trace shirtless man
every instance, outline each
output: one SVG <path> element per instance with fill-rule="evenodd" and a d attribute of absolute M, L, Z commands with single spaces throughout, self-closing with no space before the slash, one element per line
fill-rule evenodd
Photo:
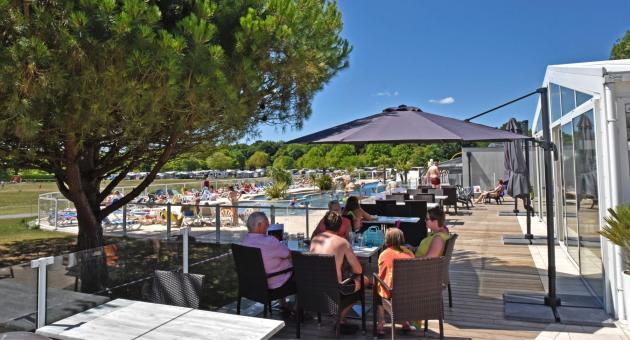
<path fill-rule="evenodd" d="M 335 257 L 338 281 L 342 286 L 342 295 L 349 295 L 359 290 L 361 286 L 360 278 L 363 277 L 365 286 L 370 282 L 366 277 L 362 276 L 362 268 L 358 259 L 352 250 L 352 247 L 346 239 L 337 235 L 337 233 L 342 223 L 342 217 L 338 212 L 330 211 L 325 214 L 324 221 L 326 231 L 315 236 L 311 241 L 310 252 L 318 254 L 333 254 Z M 341 324 L 345 324 L 345 318 L 352 306 L 352 301 L 342 309 L 340 314 Z"/>
<path fill-rule="evenodd" d="M 440 172 L 438 166 L 439 163 L 436 159 L 428 169 L 427 174 L 429 177 L 430 182 L 433 188 L 440 188 Z"/>

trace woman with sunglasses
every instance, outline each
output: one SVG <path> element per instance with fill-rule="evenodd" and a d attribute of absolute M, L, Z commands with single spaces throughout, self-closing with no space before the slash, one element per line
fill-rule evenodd
<path fill-rule="evenodd" d="M 429 258 L 443 256 L 446 242 L 449 238 L 449 231 L 445 224 L 445 214 L 442 208 L 436 207 L 428 210 L 426 223 L 428 228 L 430 231 L 426 237 L 422 240 L 415 253 L 416 257 L 422 257 Z"/>

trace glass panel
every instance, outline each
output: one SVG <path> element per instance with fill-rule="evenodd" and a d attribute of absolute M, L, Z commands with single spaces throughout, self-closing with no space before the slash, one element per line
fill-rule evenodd
<path fill-rule="evenodd" d="M 573 133 L 572 124 L 567 124 L 562 126 L 562 170 L 564 189 L 564 208 L 563 206 L 564 213 L 563 218 L 566 229 L 566 245 L 570 256 L 579 264 L 578 238 L 577 221 L 577 201 L 574 166 L 573 137 Z"/>
<path fill-rule="evenodd" d="M 559 87 L 561 88 L 562 115 L 566 114 L 571 111 L 576 107 L 575 102 L 575 91 L 571 89 L 563 87 Z"/>
<path fill-rule="evenodd" d="M 556 85 L 557 84 L 550 83 L 550 104 L 551 122 L 553 122 L 557 120 L 561 117 L 560 96 L 560 86 Z"/>
<path fill-rule="evenodd" d="M 537 132 L 542 131 L 542 119 L 543 118 L 539 117 L 536 124 L 535 131 L 533 132 Z"/>
<path fill-rule="evenodd" d="M 5 332 L 14 331 L 33 331 L 36 327 L 37 297 L 37 290 L 38 270 L 31 268 L 31 262 L 17 263 L 6 257 L 1 263 L 0 272 L 0 334 Z"/>
<path fill-rule="evenodd" d="M 584 103 L 592 98 L 592 96 L 578 91 L 575 91 L 576 97 L 576 106 L 578 106 Z"/>
<path fill-rule="evenodd" d="M 577 201 L 580 242 L 580 267 L 582 275 L 595 291 L 601 300 L 603 300 L 603 277 L 600 236 L 598 233 L 600 220 L 598 202 L 598 190 L 596 160 L 595 129 L 592 109 L 582 115 L 573 119 L 575 151 L 575 167 L 577 190 Z"/>

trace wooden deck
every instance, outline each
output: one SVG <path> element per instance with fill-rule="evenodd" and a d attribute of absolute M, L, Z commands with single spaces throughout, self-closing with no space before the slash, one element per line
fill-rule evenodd
<path fill-rule="evenodd" d="M 469 211 L 461 209 L 458 216 L 447 215 L 448 224 L 452 231 L 460 235 L 456 245 L 451 267 L 451 281 L 453 292 L 453 308 L 448 308 L 446 291 L 444 295 L 445 307 L 445 337 L 449 339 L 533 339 L 549 325 L 546 324 L 504 320 L 502 294 L 507 291 L 545 292 L 543 286 L 527 246 L 503 245 L 500 238 L 504 233 L 517 234 L 521 232 L 516 217 L 499 217 L 497 211 L 512 209 L 512 205 L 507 202 L 502 207 L 493 204 L 476 206 Z M 334 338 L 333 319 L 325 318 L 319 327 L 316 320 L 307 320 L 302 327 L 302 339 L 311 339 Z M 275 338 L 295 338 L 295 317 L 284 321 L 288 324 Z M 372 312 L 368 312 L 368 332 L 363 335 L 360 330 L 355 336 L 342 336 L 343 339 L 372 339 Z M 438 325 L 436 321 L 430 321 L 429 338 L 438 338 Z M 397 331 L 397 338 L 418 338 L 424 336 L 422 332 L 415 331 L 404 335 Z M 367 291 L 366 299 L 370 304 L 372 291 Z"/>

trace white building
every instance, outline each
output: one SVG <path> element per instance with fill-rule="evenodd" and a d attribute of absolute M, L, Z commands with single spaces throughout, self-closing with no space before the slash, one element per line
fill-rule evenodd
<path fill-rule="evenodd" d="M 557 160 L 553 161 L 554 188 L 544 188 L 543 156 L 541 148 L 537 148 L 535 175 L 533 179 L 538 198 L 538 211 L 544 211 L 544 189 L 554 190 L 554 203 L 556 232 L 562 249 L 567 252 L 586 283 L 608 312 L 621 319 L 629 318 L 630 310 L 624 301 L 630 301 L 630 291 L 623 292 L 623 261 L 620 249 L 598 235 L 608 209 L 623 203 L 630 203 L 630 167 L 629 163 L 630 129 L 630 60 L 619 60 L 548 66 L 542 86 L 548 88 L 550 121 L 552 141 L 557 146 Z M 534 137 L 542 139 L 542 125 L 539 103 L 534 120 Z"/>

